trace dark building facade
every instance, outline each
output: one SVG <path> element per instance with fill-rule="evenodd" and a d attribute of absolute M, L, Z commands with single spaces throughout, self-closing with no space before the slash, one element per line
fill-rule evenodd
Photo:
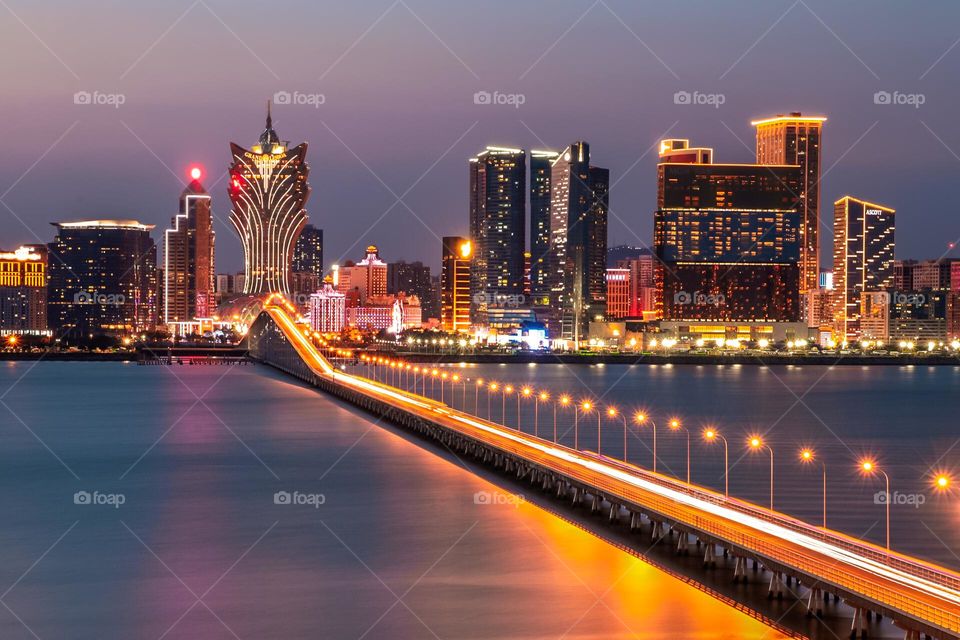
<path fill-rule="evenodd" d="M 292 265 L 292 272 L 310 272 L 318 278 L 318 282 L 322 282 L 325 272 L 323 254 L 323 230 L 317 228 L 311 224 L 307 224 L 303 229 L 295 244 Z"/>
<path fill-rule="evenodd" d="M 421 262 L 408 262 L 400 261 L 387 264 L 387 293 L 393 295 L 404 293 L 408 295 L 415 295 L 420 301 L 423 318 L 440 318 L 440 312 L 439 302 L 434 294 L 430 268 Z"/>
<path fill-rule="evenodd" d="M 549 265 L 550 305 L 558 315 L 550 319 L 550 331 L 553 336 L 579 341 L 580 337 L 586 335 L 588 322 L 597 318 L 602 318 L 606 311 L 606 285 L 607 219 L 609 207 L 609 170 L 591 165 L 590 148 L 586 142 L 578 141 L 566 148 L 554 161 L 551 167 L 551 253 Z"/>
<path fill-rule="evenodd" d="M 166 230 L 164 236 L 164 257 L 162 275 L 163 290 L 160 310 L 163 323 L 185 322 L 198 318 L 210 317 L 215 309 L 215 233 L 213 229 L 210 197 L 199 181 L 200 175 L 199 169 L 195 169 L 192 180 L 180 195 L 178 213 L 172 218 L 171 228 Z"/>
<path fill-rule="evenodd" d="M 801 172 L 798 166 L 705 164 L 663 162 L 658 165 L 658 208 L 655 213 L 654 248 L 657 259 L 656 270 L 657 310 L 662 319 L 670 321 L 745 321 L 798 322 L 801 315 L 800 296 L 801 220 L 799 197 Z"/>
<path fill-rule="evenodd" d="M 486 324 L 486 309 L 504 296 L 514 300 L 522 299 L 524 284 L 525 223 L 526 201 L 526 152 L 521 149 L 488 147 L 470 162 L 470 238 L 473 250 L 471 269 L 472 319 L 475 324 Z"/>
<path fill-rule="evenodd" d="M 86 221 L 53 223 L 58 231 L 54 241 L 48 244 L 49 263 L 48 298 L 48 322 L 56 338 L 83 338 L 91 334 L 120 334 L 145 331 L 155 327 L 157 316 L 156 298 L 157 292 L 156 247 L 150 233 L 153 227 L 133 220 L 90 220 Z"/>
<path fill-rule="evenodd" d="M 531 150 L 529 164 L 530 192 L 529 196 L 530 216 L 530 252 L 529 286 L 533 306 L 549 306 L 550 285 L 549 280 L 550 232 L 551 225 L 550 216 L 551 167 L 558 155 L 556 152 Z"/>

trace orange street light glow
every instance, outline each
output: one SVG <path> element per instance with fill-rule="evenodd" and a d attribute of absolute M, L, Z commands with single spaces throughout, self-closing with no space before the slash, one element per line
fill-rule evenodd
<path fill-rule="evenodd" d="M 871 473 L 876 469 L 876 465 L 873 461 L 869 460 L 863 460 L 860 465 L 862 470 L 867 473 Z"/>
<path fill-rule="evenodd" d="M 749 439 L 749 446 L 753 449 L 760 448 L 763 444 L 762 440 L 758 437 L 754 436 Z"/>
<path fill-rule="evenodd" d="M 800 453 L 800 457 L 802 461 L 808 462 L 814 460 L 815 456 L 813 451 L 809 449 L 803 449 Z"/>
<path fill-rule="evenodd" d="M 608 408 L 607 412 L 609 416 L 613 417 L 617 415 L 617 411 L 615 408 L 611 407 L 612 408 Z"/>
<path fill-rule="evenodd" d="M 588 401 L 584 401 L 581 405 L 582 410 L 587 411 L 591 409 L 593 405 Z"/>
<path fill-rule="evenodd" d="M 635 421 L 638 423 L 642 423 L 646 421 L 647 420 L 647 416 L 645 414 L 641 412 L 637 412 L 634 417 Z"/>
<path fill-rule="evenodd" d="M 539 395 L 539 400 L 541 401 L 545 401 L 549 399 L 549 394 L 545 392 L 541 392 Z"/>
<path fill-rule="evenodd" d="M 569 404 L 571 400 L 569 396 L 565 395 L 564 395 L 560 397 L 560 403 L 565 406 Z"/>
<path fill-rule="evenodd" d="M 525 396 L 530 396 L 532 393 L 532 389 L 528 387 L 524 387 L 522 390 L 522 394 Z"/>
<path fill-rule="evenodd" d="M 945 474 L 938 474 L 934 480 L 934 484 L 936 488 L 940 490 L 944 490 L 950 488 L 951 480 L 949 476 Z"/>
<path fill-rule="evenodd" d="M 711 429 L 707 429 L 704 433 L 704 438 L 708 440 L 712 440 L 716 438 L 717 434 L 717 432 Z"/>
<path fill-rule="evenodd" d="M 512 393 L 514 389 L 513 388 L 511 385 L 507 385 L 504 389 L 504 392 L 507 393 Z"/>

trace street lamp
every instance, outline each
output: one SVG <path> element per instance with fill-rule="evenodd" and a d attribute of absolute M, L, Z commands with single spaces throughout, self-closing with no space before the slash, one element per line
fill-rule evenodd
<path fill-rule="evenodd" d="M 508 394 L 512 394 L 514 390 L 512 385 L 507 385 L 503 388 L 502 399 L 502 405 L 501 424 L 506 427 L 505 414 L 505 408 L 506 398 Z"/>
<path fill-rule="evenodd" d="M 491 407 L 491 394 L 499 389 L 497 382 L 490 382 L 487 386 L 487 419 L 491 421 L 491 416 L 492 412 Z"/>
<path fill-rule="evenodd" d="M 770 509 L 774 510 L 774 454 L 772 448 L 765 444 L 759 436 L 751 436 L 748 441 L 748 446 L 753 450 L 757 451 L 765 449 L 769 452 L 770 456 Z"/>
<path fill-rule="evenodd" d="M 885 483 L 885 498 L 884 502 L 885 506 L 886 532 L 886 548 L 890 550 L 890 504 L 891 500 L 889 476 L 881 469 L 877 465 L 873 460 L 865 459 L 867 460 L 861 460 L 860 465 L 861 470 L 864 475 L 872 475 L 877 472 L 884 477 Z"/>
<path fill-rule="evenodd" d="M 939 491 L 948 491 L 952 483 L 950 476 L 944 473 L 940 473 L 935 475 L 933 482 L 934 488 Z"/>
<path fill-rule="evenodd" d="M 524 386 L 517 395 L 517 425 L 518 431 L 522 431 L 521 424 L 521 397 L 525 398 L 529 398 L 533 392 L 531 388 L 527 386 Z"/>
<path fill-rule="evenodd" d="M 612 407 L 607 409 L 607 414 L 611 417 L 620 417 L 623 424 L 623 459 L 626 463 L 627 459 L 627 421 L 625 416 L 618 412 L 616 408 Z"/>
<path fill-rule="evenodd" d="M 656 473 L 657 467 L 657 436 L 656 423 L 648 416 L 641 412 L 637 412 L 634 417 L 634 421 L 639 425 L 649 422 L 652 426 L 653 438 L 653 472 Z"/>
<path fill-rule="evenodd" d="M 554 404 L 553 409 L 553 441 L 556 445 L 558 439 L 557 432 L 557 404 Z M 568 407 L 572 399 L 567 395 L 561 395 L 559 399 L 559 404 L 564 407 Z"/>
<path fill-rule="evenodd" d="M 723 442 L 724 450 L 724 466 L 725 470 L 724 475 L 725 491 L 725 497 L 729 497 L 729 466 L 728 443 L 725 437 L 718 433 L 716 430 L 707 428 L 704 432 L 702 437 L 709 442 L 713 442 L 719 440 Z"/>
<path fill-rule="evenodd" d="M 581 404 L 581 408 L 585 414 L 593 409 L 597 409 L 598 423 L 598 428 L 597 432 L 598 436 L 598 441 L 597 452 L 599 456 L 601 453 L 601 443 L 600 439 L 601 435 L 601 413 L 597 407 L 590 401 L 583 401 Z M 575 448 L 579 449 L 576 442 L 577 438 L 576 428 L 575 430 Z"/>
<path fill-rule="evenodd" d="M 686 434 L 686 481 L 689 485 L 691 478 L 691 457 L 690 453 L 691 449 L 690 444 L 690 435 L 689 430 L 682 426 L 678 419 L 675 418 L 670 420 L 669 425 L 668 425 L 671 431 L 676 431 L 683 430 Z"/>
<path fill-rule="evenodd" d="M 827 475 L 825 463 L 820 460 L 822 471 L 822 525 L 825 530 L 827 527 L 827 503 L 826 499 L 827 491 Z M 814 451 L 808 448 L 804 448 L 800 452 L 799 456 L 802 463 L 809 464 L 816 462 L 817 459 Z"/>
<path fill-rule="evenodd" d="M 549 400 L 550 397 L 548 393 L 544 392 L 540 392 L 535 398 L 535 431 L 534 435 L 538 437 L 538 408 L 541 401 L 545 402 Z"/>
<path fill-rule="evenodd" d="M 476 380 L 475 391 L 475 406 L 474 415 L 479 415 L 479 392 L 480 388 L 484 386 L 484 379 L 480 378 Z"/>

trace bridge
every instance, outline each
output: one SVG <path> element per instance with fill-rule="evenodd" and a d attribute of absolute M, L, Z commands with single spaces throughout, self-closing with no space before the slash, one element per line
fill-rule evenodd
<path fill-rule="evenodd" d="M 295 322 L 290 304 L 278 296 L 270 296 L 246 336 L 250 357 L 287 373 L 323 391 L 492 466 L 538 485 L 556 496 L 607 514 L 611 521 L 628 521 L 631 531 L 648 531 L 653 540 L 676 538 L 677 552 L 689 552 L 691 537 L 704 552 L 704 566 L 716 566 L 717 562 L 733 562 L 735 580 L 746 581 L 749 562 L 770 572 L 769 595 L 780 599 L 793 580 L 807 588 L 806 608 L 809 615 L 819 615 L 827 598 L 842 599 L 852 610 L 851 637 L 866 637 L 870 618 L 888 616 L 904 633 L 905 640 L 960 637 L 960 575 L 956 572 L 734 498 L 595 453 L 573 449 L 453 409 L 447 404 L 337 369 L 312 342 L 310 329 Z"/>

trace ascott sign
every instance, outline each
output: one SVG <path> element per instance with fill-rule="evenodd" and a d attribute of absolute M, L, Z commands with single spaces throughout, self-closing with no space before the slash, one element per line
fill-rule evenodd
<path fill-rule="evenodd" d="M 882 214 L 882 210 L 874 208 L 870 208 L 872 209 L 866 209 L 866 215 L 871 216 L 878 216 Z"/>

